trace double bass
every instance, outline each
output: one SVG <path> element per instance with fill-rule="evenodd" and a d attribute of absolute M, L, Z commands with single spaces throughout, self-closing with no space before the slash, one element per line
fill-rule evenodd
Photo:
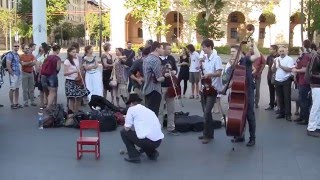
<path fill-rule="evenodd" d="M 246 67 L 239 64 L 241 49 L 243 44 L 247 44 L 253 33 L 255 28 L 252 24 L 248 24 L 246 28 L 249 33 L 248 37 L 244 39 L 241 43 L 234 62 L 231 67 L 231 74 L 229 79 L 227 82 L 222 94 L 226 94 L 226 92 L 231 82 L 232 82 L 230 95 L 229 106 L 227 117 L 225 121 L 226 132 L 227 136 L 242 137 L 244 132 L 246 121 L 248 103 L 248 99 L 247 97 L 248 93 L 248 89 L 246 75 Z"/>

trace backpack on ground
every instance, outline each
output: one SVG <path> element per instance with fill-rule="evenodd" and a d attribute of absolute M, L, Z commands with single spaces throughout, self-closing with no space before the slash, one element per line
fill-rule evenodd
<path fill-rule="evenodd" d="M 52 106 L 44 112 L 45 116 L 43 126 L 45 128 L 60 127 L 64 126 L 64 121 L 66 113 L 64 112 L 64 108 L 62 104 L 57 104 Z"/>
<path fill-rule="evenodd" d="M 6 59 L 8 54 L 11 53 L 12 55 L 12 52 L 10 51 L 5 53 L 1 56 L 1 69 L 3 69 L 7 71 L 7 66 L 6 61 L 7 63 Z"/>

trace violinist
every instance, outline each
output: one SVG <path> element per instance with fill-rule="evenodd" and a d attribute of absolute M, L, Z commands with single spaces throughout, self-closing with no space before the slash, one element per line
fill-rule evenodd
<path fill-rule="evenodd" d="M 199 139 L 202 140 L 202 144 L 208 144 L 214 137 L 213 120 L 211 111 L 216 101 L 217 95 L 217 91 L 222 91 L 222 84 L 221 75 L 223 68 L 221 59 L 218 55 L 214 53 L 213 48 L 214 48 L 214 44 L 212 40 L 206 39 L 201 43 L 202 49 L 207 56 L 204 56 L 204 60 L 201 60 L 201 68 L 200 66 L 202 76 L 201 79 L 201 99 L 202 108 L 204 112 L 204 118 L 205 120 L 204 125 L 203 136 L 200 136 Z M 209 84 L 205 84 L 212 87 L 210 88 L 215 92 L 210 92 L 206 93 L 203 88 L 204 87 L 203 80 L 205 79 L 209 80 Z"/>
<path fill-rule="evenodd" d="M 165 78 L 164 82 L 161 83 L 162 95 L 161 105 L 160 106 L 159 117 L 161 124 L 162 125 L 163 125 L 164 113 L 165 107 L 167 111 L 167 130 L 169 134 L 174 135 L 179 135 L 179 134 L 175 129 L 174 117 L 175 109 L 174 96 L 172 97 L 173 96 L 168 97 L 167 93 L 168 89 L 172 85 L 171 80 L 171 77 L 172 77 L 176 79 L 177 68 L 175 59 L 171 54 L 171 45 L 168 43 L 163 43 L 164 52 L 163 56 L 160 56 L 162 68 Z M 171 73 L 171 74 L 170 78 L 169 69 Z"/>
<path fill-rule="evenodd" d="M 260 53 L 255 43 L 249 42 L 248 41 L 248 46 L 254 47 L 253 48 L 253 55 L 249 56 L 243 56 L 245 55 L 240 56 L 239 64 L 244 66 L 246 67 L 246 71 L 247 91 L 247 100 L 248 98 L 247 114 L 246 118 L 248 122 L 250 136 L 249 141 L 247 144 L 248 147 L 256 145 L 255 144 L 255 139 L 256 123 L 254 109 L 254 84 L 252 72 L 252 66 L 255 60 L 259 57 L 260 57 Z M 233 45 L 235 46 L 231 46 L 231 58 L 236 60 L 237 54 L 240 49 L 238 45 Z M 245 140 L 244 134 L 243 137 L 236 137 L 231 141 L 234 142 L 244 142 Z"/>

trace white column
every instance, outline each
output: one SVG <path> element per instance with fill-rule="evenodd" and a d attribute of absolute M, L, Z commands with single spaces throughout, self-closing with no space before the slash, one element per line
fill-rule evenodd
<path fill-rule="evenodd" d="M 126 34 L 125 29 L 126 28 L 125 19 L 127 13 L 125 7 L 123 6 L 124 2 L 123 0 L 115 0 L 113 1 L 112 1 L 110 9 L 110 16 L 111 32 L 111 36 L 110 40 L 113 48 L 121 47 L 124 48 L 125 46 L 125 38 Z"/>
<path fill-rule="evenodd" d="M 289 44 L 289 29 L 290 17 L 292 13 L 291 6 L 291 0 L 281 0 L 278 6 L 275 7 L 273 12 L 276 14 L 276 19 L 277 21 L 275 25 L 273 30 L 274 34 L 272 34 L 276 37 L 275 42 L 277 44 Z M 281 12 L 281 15 L 278 13 Z"/>
<path fill-rule="evenodd" d="M 47 29 L 46 10 L 46 0 L 32 0 L 32 4 L 33 24 L 33 41 L 37 46 L 38 48 L 43 42 L 47 42 Z"/>

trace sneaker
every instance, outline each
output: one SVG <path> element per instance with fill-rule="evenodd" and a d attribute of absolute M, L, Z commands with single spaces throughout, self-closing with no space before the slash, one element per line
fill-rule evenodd
<path fill-rule="evenodd" d="M 168 134 L 170 134 L 176 136 L 180 135 L 181 133 L 174 129 L 175 130 L 169 131 L 168 130 Z"/>
<path fill-rule="evenodd" d="M 307 135 L 309 136 L 316 137 L 320 137 L 320 132 L 317 130 L 313 131 L 307 131 Z"/>

